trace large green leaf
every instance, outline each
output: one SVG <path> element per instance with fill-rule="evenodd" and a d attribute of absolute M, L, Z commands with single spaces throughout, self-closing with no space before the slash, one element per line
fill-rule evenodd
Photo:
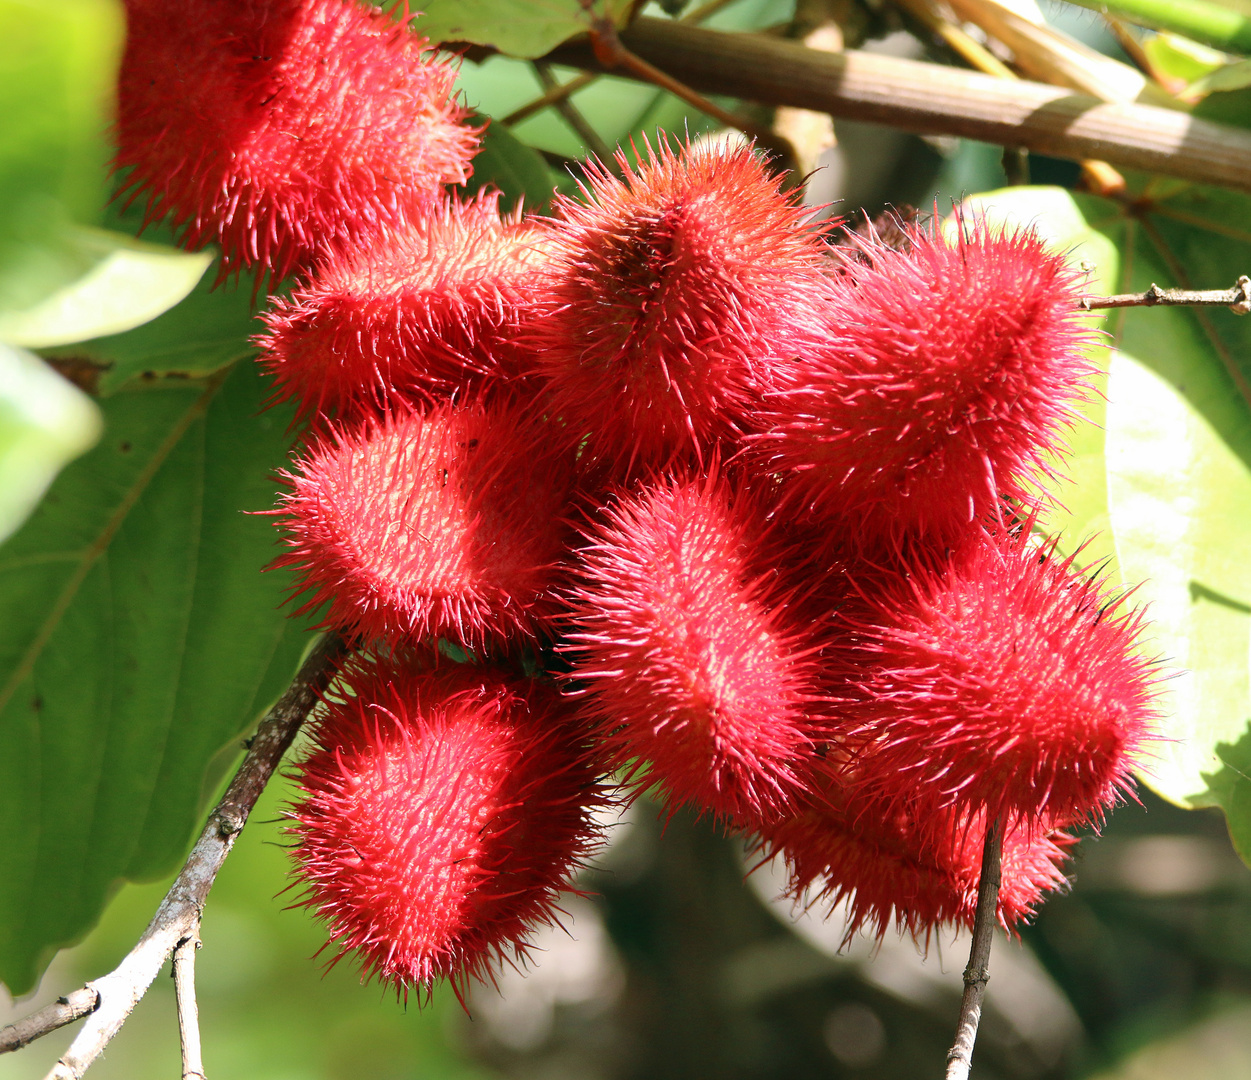
<path fill-rule="evenodd" d="M 1103 497 L 1123 581 L 1141 585 L 1137 597 L 1148 604 L 1153 621 L 1147 648 L 1160 655 L 1170 677 L 1163 687 L 1163 738 L 1143 765 L 1143 779 L 1160 794 L 1182 806 L 1222 805 L 1236 848 L 1251 862 L 1251 565 L 1247 538 L 1251 533 L 1251 322 L 1219 309 L 1154 308 L 1116 312 L 1104 322 L 1117 348 L 1110 362 L 1104 436 L 1104 494 L 1088 466 L 1081 466 L 1090 488 L 1076 500 L 1083 510 L 1054 523 L 1058 528 L 1096 517 Z M 1121 292 L 1143 291 L 1153 283 L 1200 288 L 1227 287 L 1251 266 L 1251 198 L 1225 191 L 1151 182 L 1132 204 L 1025 188 L 981 197 L 1001 213 L 1039 224 L 1063 244 L 1079 244 L 1093 232 L 1105 238 L 1101 275 Z"/>
<path fill-rule="evenodd" d="M 597 0 L 589 5 L 581 0 L 425 0 L 423 15 L 414 24 L 417 31 L 435 42 L 466 42 L 494 47 L 509 55 L 524 58 L 536 58 L 544 55 L 566 40 L 589 31 L 594 18 L 607 18 L 621 26 L 629 14 L 634 0 Z"/>
<path fill-rule="evenodd" d="M 102 429 L 99 410 L 89 398 L 35 356 L 0 344 L 0 542 L 10 536 L 26 517 L 61 468 L 96 442 Z"/>
<path fill-rule="evenodd" d="M 64 241 L 69 222 L 96 223 L 104 201 L 107 163 L 111 151 L 106 134 L 112 115 L 113 91 L 125 25 L 119 0 L 0 0 L 0 229 L 0 310 L 30 307 L 79 276 L 83 267 L 74 246 Z"/>
<path fill-rule="evenodd" d="M 286 458 L 288 413 L 261 410 L 268 388 L 249 363 L 207 381 L 120 393 L 105 402 L 106 435 L 100 446 L 64 470 L 30 521 L 0 551 L 0 747 L 0 819 L 6 826 L 0 850 L 0 976 L 17 994 L 29 989 L 52 952 L 87 931 L 118 881 L 151 878 L 168 871 L 183 855 L 198 815 L 207 763 L 279 693 L 292 673 L 305 635 L 280 612 L 284 575 L 260 573 L 276 552 L 274 530 L 265 519 L 244 513 L 271 508 L 275 499 L 274 471 Z"/>

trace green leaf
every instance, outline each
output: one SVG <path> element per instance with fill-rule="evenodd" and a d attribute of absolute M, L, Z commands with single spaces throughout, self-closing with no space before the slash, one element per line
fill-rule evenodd
<path fill-rule="evenodd" d="M 46 347 L 124 332 L 152 320 L 187 297 L 214 258 L 210 253 L 187 254 L 168 247 L 141 242 L 123 234 L 75 225 L 67 230 L 66 245 L 76 248 L 87 269 L 73 281 L 26 310 L 0 311 L 0 341 L 32 347 Z"/>
<path fill-rule="evenodd" d="M 96 443 L 102 427 L 98 407 L 84 394 L 32 354 L 0 345 L 0 542 L 9 536 L 24 521 L 61 468 Z"/>
<path fill-rule="evenodd" d="M 275 504 L 275 471 L 287 459 L 289 412 L 262 409 L 269 388 L 250 364 L 204 382 L 120 393 L 105 402 L 106 436 L 99 446 L 63 471 L 34 515 L 0 552 L 0 746 L 0 814 L 6 837 L 0 848 L 0 975 L 15 994 L 28 990 L 55 949 L 80 937 L 92 925 L 118 881 L 150 879 L 169 871 L 183 856 L 199 814 L 205 768 L 216 752 L 248 726 L 291 678 L 305 635 L 280 612 L 286 575 L 260 572 L 277 552 L 275 531 L 267 519 L 246 514 Z"/>
<path fill-rule="evenodd" d="M 98 391 L 106 397 L 139 375 L 205 377 L 255 352 L 249 338 L 263 328 L 256 320 L 251 278 L 218 284 L 212 274 L 203 276 L 183 300 L 157 318 L 134 329 L 69 346 L 63 346 L 42 350 L 47 356 L 99 369 Z M 126 209 L 112 205 L 105 222 L 111 230 L 132 234 L 138 231 L 143 219 L 143 207 L 137 203 Z M 173 239 L 169 229 L 159 224 L 144 230 L 145 239 L 167 244 Z M 201 260 L 207 256 L 200 254 L 183 258 Z"/>
<path fill-rule="evenodd" d="M 489 184 L 499 188 L 503 195 L 503 205 L 509 209 L 521 199 L 527 210 L 543 210 L 548 206 L 558 185 L 558 178 L 538 151 L 522 142 L 501 123 L 491 122 L 485 131 L 481 148 L 473 162 L 473 175 L 466 187 L 467 192 L 474 192 Z M 486 122 L 486 117 L 476 117 L 475 123 Z"/>
<path fill-rule="evenodd" d="M 1161 32 L 1146 37 L 1142 44 L 1143 49 L 1154 69 L 1164 74 L 1188 83 L 1199 79 L 1228 62 L 1226 54 L 1176 34 Z"/>
<path fill-rule="evenodd" d="M 416 30 L 434 42 L 465 42 L 493 47 L 510 56 L 530 59 L 542 56 L 569 39 L 592 30 L 592 17 L 609 18 L 620 28 L 629 16 L 633 0 L 601 0 L 589 9 L 581 0 L 425 0 L 424 15 L 413 23 Z"/>
<path fill-rule="evenodd" d="M 1251 85 L 1251 61 L 1243 61 L 1225 64 L 1212 70 L 1191 84 L 1187 89 L 1188 94 L 1205 95 L 1218 91 L 1229 91 L 1243 89 Z"/>
<path fill-rule="evenodd" d="M 1206 0 L 1069 0 L 1080 6 L 1123 17 L 1140 25 L 1175 32 L 1196 41 L 1222 49 L 1243 53 L 1251 51 L 1251 18 L 1229 7 Z"/>
<path fill-rule="evenodd" d="M 1161 795 L 1182 806 L 1222 805 L 1237 849 L 1251 863 L 1251 565 L 1245 539 L 1251 532 L 1251 322 L 1226 311 L 1192 308 L 1144 308 L 1111 313 L 1104 323 L 1118 349 L 1111 358 L 1104 423 L 1101 485 L 1094 457 L 1072 470 L 1083 478 L 1069 515 L 1049 523 L 1056 528 L 1096 520 L 1103 499 L 1121 576 L 1148 606 L 1153 625 L 1145 649 L 1160 656 L 1170 677 L 1162 688 L 1162 740 L 1142 763 L 1142 778 Z M 1141 292 L 1153 283 L 1199 288 L 1227 287 L 1251 267 L 1251 198 L 1233 192 L 1152 181 L 1129 204 L 1085 196 L 1047 196 L 1026 188 L 981 197 L 1049 230 L 1061 242 L 1084 245 L 1101 263 L 1100 291 Z M 1091 233 L 1101 238 L 1102 254 L 1088 244 Z"/>
<path fill-rule="evenodd" d="M 63 234 L 68 222 L 97 223 L 106 192 L 107 162 L 112 151 L 106 133 L 113 114 L 113 92 L 124 32 L 124 18 L 118 0 L 62 0 L 54 4 L 36 0 L 0 0 L 0 129 L 0 310 L 29 307 L 75 279 L 82 269 L 72 250 L 67 251 Z"/>

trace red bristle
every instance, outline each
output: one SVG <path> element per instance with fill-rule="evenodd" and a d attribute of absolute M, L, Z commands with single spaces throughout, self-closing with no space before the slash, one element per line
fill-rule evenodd
<path fill-rule="evenodd" d="M 421 219 L 387 232 L 366 246 L 325 259 L 290 299 L 277 298 L 264 318 L 269 332 L 256 341 L 265 351 L 261 359 L 277 377 L 281 397 L 296 399 L 303 414 L 360 415 L 394 402 L 427 403 L 484 392 L 496 385 L 515 383 L 527 371 L 518 337 L 534 301 L 533 275 L 544 258 L 541 229 L 514 216 L 500 220 L 498 193 L 487 193 L 469 201 L 449 197 Z"/>
<path fill-rule="evenodd" d="M 848 617 L 854 649 L 846 654 L 848 680 L 855 688 L 843 710 L 853 732 L 844 743 L 854 760 L 855 786 L 889 802 L 952 808 L 963 815 L 985 812 L 1012 821 L 1098 819 L 1132 784 L 1133 758 L 1149 743 L 1157 718 L 1158 665 L 1139 651 L 1143 612 L 1127 606 L 1126 598 L 1057 555 L 1052 544 L 1035 544 L 1025 529 L 1013 534 L 995 529 L 956 552 L 915 559 L 906 575 L 877 576 L 864 594 L 862 613 Z"/>
<path fill-rule="evenodd" d="M 291 490 L 278 510 L 290 550 L 279 562 L 299 568 L 307 611 L 328 604 L 327 624 L 372 639 L 403 640 L 448 637 L 470 648 L 521 643 L 544 633 L 560 606 L 556 593 L 571 534 L 565 517 L 572 490 L 572 463 L 562 451 L 551 449 L 544 428 L 512 401 L 440 407 L 427 414 L 405 413 L 315 442 L 289 479 Z"/>
<path fill-rule="evenodd" d="M 1094 340 L 1078 307 L 1080 275 L 1030 233 L 995 233 L 976 223 L 955 243 L 914 228 L 910 250 L 898 251 L 873 238 L 861 241 L 865 262 L 849 262 L 828 303 L 821 332 L 778 370 L 779 389 L 769 397 L 759 432 L 749 438 L 756 467 L 781 474 L 788 486 L 787 505 L 793 511 L 805 511 L 867 548 L 921 534 L 936 544 L 953 543 L 979 519 L 997 514 L 1002 496 L 1029 505 L 1037 496 L 1094 370 L 1083 354 Z"/>
<path fill-rule="evenodd" d="M 791 809 L 831 729 L 821 685 L 820 633 L 797 613 L 798 599 L 778 570 L 788 556 L 755 500 L 713 474 L 712 478 L 660 483 L 606 511 L 606 524 L 593 529 L 582 552 L 581 585 L 573 594 L 571 645 L 573 671 L 604 734 L 607 750 L 619 766 L 647 763 L 645 783 L 657 783 L 674 807 L 685 802 L 722 817 L 766 821 Z"/>
<path fill-rule="evenodd" d="M 761 159 L 746 146 L 697 145 L 676 149 L 664 144 L 635 168 L 619 153 L 623 181 L 601 166 L 588 168 L 587 202 L 559 201 L 544 316 L 535 326 L 534 343 L 549 383 L 549 412 L 565 424 L 589 461 L 607 460 L 618 475 L 644 473 L 679 461 L 706 458 L 718 441 L 739 432 L 770 379 L 770 359 L 785 349 L 823 285 L 824 248 L 810 211 L 780 191 L 780 180 L 769 176 Z"/>
<path fill-rule="evenodd" d="M 568 705 L 550 687 L 488 668 L 445 665 L 436 670 L 395 660 L 366 660 L 349 665 L 315 725 L 312 748 L 294 776 L 302 795 L 289 812 L 298 880 L 306 889 L 301 902 L 325 922 L 338 957 L 355 952 L 366 976 L 391 983 L 404 999 L 411 988 L 427 997 L 435 981 L 447 978 L 461 1000 L 469 978 L 490 979 L 492 966 L 525 958 L 527 932 L 537 924 L 558 922 L 558 896 L 600 837 L 591 812 L 605 802 L 584 735 L 571 719 Z"/>
<path fill-rule="evenodd" d="M 900 808 L 871 802 L 853 803 L 838 789 L 829 789 L 796 814 L 761 830 L 760 849 L 765 859 L 783 855 L 789 872 L 788 894 L 796 900 L 847 902 L 847 939 L 863 929 L 881 939 L 892 926 L 924 943 L 942 925 L 971 927 L 975 916 L 986 825 L 983 817 L 970 822 L 949 811 L 930 814 L 923 819 Z M 1045 894 L 1067 884 L 1061 867 L 1075 838 L 1059 830 L 1007 829 L 1003 842 L 998 919 L 1008 931 L 1033 914 Z"/>
<path fill-rule="evenodd" d="M 222 275 L 256 265 L 276 281 L 309 264 L 320 249 L 346 248 L 388 231 L 431 203 L 445 184 L 465 181 L 478 132 L 461 124 L 467 113 L 453 98 L 455 66 L 423 55 L 429 44 L 382 11 L 347 0 L 127 0 L 128 38 L 119 80 L 117 168 L 131 170 L 124 179 L 130 193 L 147 195 L 149 220 L 169 214 L 183 244 L 194 249 L 215 242 L 223 248 Z"/>

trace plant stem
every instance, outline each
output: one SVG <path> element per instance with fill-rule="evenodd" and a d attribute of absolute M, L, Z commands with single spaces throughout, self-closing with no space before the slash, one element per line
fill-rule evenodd
<path fill-rule="evenodd" d="M 0 1030 L 0 1053 L 16 1051 L 47 1034 L 84 1017 L 95 1011 L 100 1002 L 99 993 L 90 987 L 85 987 L 59 998 L 55 1002 L 22 1019 Z"/>
<path fill-rule="evenodd" d="M 1079 304 L 1084 310 L 1146 306 L 1215 306 L 1228 307 L 1236 314 L 1243 315 L 1251 313 L 1251 277 L 1242 275 L 1233 288 L 1225 290 L 1207 290 L 1165 289 L 1153 283 L 1149 289 L 1141 293 L 1083 297 Z"/>
<path fill-rule="evenodd" d="M 292 683 L 263 720 L 223 798 L 209 816 L 201 836 L 139 941 L 116 969 L 69 996 L 94 995 L 98 1002 L 72 1044 L 44 1080 L 78 1080 L 124 1023 L 171 953 L 182 943 L 198 937 L 198 927 L 205 900 L 220 869 L 255 804 L 306 717 L 330 681 L 347 647 L 339 636 L 329 633 L 316 644 Z M 0 1033 L 0 1043 L 11 1029 L 27 1025 L 49 1010 L 42 1010 Z M 28 1036 L 26 1043 L 69 1021 L 64 1019 Z"/>
<path fill-rule="evenodd" d="M 174 979 L 182 1061 L 182 1080 L 205 1080 L 203 1068 L 197 1005 L 196 1001 L 194 968 L 195 954 L 201 944 L 198 931 L 180 942 L 173 953 L 172 966 L 172 975 Z"/>
<path fill-rule="evenodd" d="M 1206 0 L 1068 0 L 1073 4 L 1103 13 L 1116 15 L 1143 26 L 1173 31 L 1197 41 L 1219 48 L 1241 53 L 1251 52 L 1251 19 L 1235 10 Z"/>
<path fill-rule="evenodd" d="M 993 821 L 985 834 L 981 871 L 969 963 L 964 972 L 964 989 L 954 1044 L 948 1054 L 946 1080 L 967 1080 L 982 1009 L 982 1003 L 989 978 L 988 966 L 994 931 L 997 922 L 998 898 L 1001 881 L 1002 820 Z"/>
<path fill-rule="evenodd" d="M 854 50 L 834 54 L 757 34 L 727 33 L 642 16 L 619 35 L 627 50 L 696 89 L 731 95 L 769 105 L 787 105 L 921 133 L 955 135 L 1076 160 L 1091 159 L 1200 182 L 1251 191 L 1251 131 L 1196 119 L 1181 111 L 1127 103 L 1107 103 L 1072 90 L 1021 80 L 1002 80 L 974 72 Z M 570 44 L 555 51 L 548 59 L 592 70 L 603 70 L 587 45 Z"/>

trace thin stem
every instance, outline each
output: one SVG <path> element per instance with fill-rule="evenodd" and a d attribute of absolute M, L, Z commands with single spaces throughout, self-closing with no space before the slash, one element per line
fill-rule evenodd
<path fill-rule="evenodd" d="M 685 83 L 639 56 L 623 43 L 611 21 L 600 21 L 591 35 L 595 55 L 613 68 L 620 68 L 634 77 L 651 83 L 670 93 L 724 125 L 741 131 L 788 162 L 795 162 L 795 152 L 789 141 L 767 127 L 761 126 L 750 119 L 724 109 Z"/>
<path fill-rule="evenodd" d="M 209 816 L 202 834 L 140 940 L 116 969 L 72 995 L 93 994 L 99 1000 L 80 1032 L 44 1080 L 78 1080 L 123 1024 L 175 948 L 184 941 L 195 938 L 206 897 L 217 874 L 260 795 L 305 718 L 333 676 L 336 665 L 347 649 L 340 637 L 330 634 L 317 643 L 289 688 L 262 721 L 226 793 Z M 33 1021 L 33 1016 L 15 1026 Z"/>
<path fill-rule="evenodd" d="M 995 925 L 997 921 L 998 899 L 1001 880 L 1002 820 L 996 820 L 989 826 L 984 840 L 981 872 L 969 962 L 964 972 L 964 989 L 954 1044 L 948 1054 L 946 1080 L 967 1080 L 978 1029 L 986 986 L 990 978 L 988 966 Z"/>
<path fill-rule="evenodd" d="M 173 953 L 172 974 L 174 980 L 182 1060 L 182 1080 L 205 1080 L 202 1058 L 194 973 L 195 955 L 201 944 L 197 932 L 180 942 Z"/>
<path fill-rule="evenodd" d="M 552 86 L 539 97 L 520 107 L 498 121 L 506 126 L 515 125 L 546 108 L 567 100 L 570 96 L 595 81 L 600 77 L 597 73 L 582 73 L 565 83 Z"/>
<path fill-rule="evenodd" d="M 0 1030 L 0 1054 L 15 1051 L 44 1036 L 95 1011 L 100 1002 L 99 993 L 90 987 L 85 987 L 59 998 L 55 1002 L 24 1018 Z"/>
<path fill-rule="evenodd" d="M 611 167 L 614 160 L 612 152 L 599 134 L 569 99 L 566 95 L 552 98 L 551 104 L 558 112 L 591 153 L 607 166 Z M 550 65 L 537 60 L 532 66 L 548 94 L 562 87 L 552 72 Z"/>
<path fill-rule="evenodd" d="M 1251 277 L 1244 275 L 1239 277 L 1236 285 L 1232 289 L 1222 290 L 1165 289 L 1153 283 L 1146 292 L 1103 296 L 1083 297 L 1079 305 L 1085 310 L 1100 308 L 1120 308 L 1146 306 L 1212 306 L 1227 307 L 1236 314 L 1243 315 L 1251 313 Z"/>
<path fill-rule="evenodd" d="M 1202 0 L 1069 0 L 1075 5 L 1120 16 L 1132 22 L 1157 29 L 1174 31 L 1192 39 L 1220 48 L 1242 53 L 1251 52 L 1251 19 L 1230 7 Z"/>

